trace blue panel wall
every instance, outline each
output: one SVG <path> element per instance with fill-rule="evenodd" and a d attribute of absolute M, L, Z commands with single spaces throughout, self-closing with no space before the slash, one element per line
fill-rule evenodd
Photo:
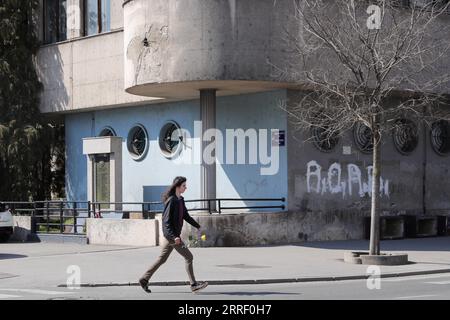
<path fill-rule="evenodd" d="M 194 132 L 194 121 L 199 119 L 199 107 L 197 101 L 186 101 L 179 103 L 172 103 L 140 107 L 101 111 L 96 113 L 96 130 L 98 135 L 104 126 L 112 126 L 117 135 L 124 138 L 123 147 L 123 200 L 132 202 L 151 201 L 157 201 L 161 199 L 144 199 L 144 191 L 143 186 L 163 186 L 171 184 L 174 177 L 180 175 L 187 177 L 188 181 L 188 189 L 184 196 L 191 198 L 200 198 L 199 182 L 200 176 L 200 168 L 194 164 L 179 164 L 162 156 L 159 146 L 158 138 L 161 129 L 167 121 L 175 121 L 183 128 L 191 132 Z M 149 150 L 145 158 L 141 161 L 134 161 L 128 152 L 126 140 L 130 129 L 137 123 L 142 124 L 147 130 L 150 142 Z M 192 141 L 188 141 L 186 145 L 191 145 Z M 181 156 L 186 155 L 182 152 Z"/>
<path fill-rule="evenodd" d="M 118 136 L 123 137 L 123 202 L 159 201 L 162 192 L 175 176 L 180 175 L 186 176 L 188 180 L 188 189 L 184 197 L 188 199 L 200 199 L 200 164 L 187 161 L 180 163 L 184 157 L 189 160 L 199 142 L 199 136 L 195 137 L 194 122 L 200 120 L 199 101 L 183 101 L 183 102 L 105 110 L 86 113 L 71 114 L 66 116 L 67 165 L 66 176 L 67 199 L 71 201 L 87 199 L 87 158 L 82 153 L 82 138 L 97 136 L 104 127 L 109 126 L 113 128 Z M 285 91 L 276 91 L 266 93 L 219 98 L 217 106 L 217 127 L 225 134 L 225 130 L 238 128 L 272 129 L 286 130 L 286 116 L 278 106 L 279 100 L 286 98 Z M 277 174 L 269 176 L 260 176 L 260 165 L 237 165 L 221 164 L 217 166 L 217 197 L 285 197 L 287 193 L 287 182 L 286 147 L 280 147 L 280 166 Z M 190 133 L 191 138 L 186 141 L 184 150 L 176 161 L 165 158 L 160 151 L 158 139 L 161 128 L 169 120 L 175 121 Z M 142 161 L 134 161 L 128 152 L 126 141 L 129 131 L 135 124 L 142 124 L 147 130 L 150 142 L 148 153 Z"/>
<path fill-rule="evenodd" d="M 217 111 L 217 128 L 224 132 L 226 129 L 235 128 L 241 128 L 245 130 L 254 128 L 258 131 L 265 128 L 270 133 L 271 129 L 287 130 L 287 120 L 286 113 L 279 106 L 281 101 L 286 99 L 286 91 L 283 90 L 249 95 L 233 96 L 222 98 L 218 100 Z M 268 167 L 264 165 L 261 165 L 258 156 L 258 164 L 254 165 L 224 164 L 217 166 L 217 198 L 276 198 L 287 197 L 287 145 L 279 147 L 279 166 L 278 173 L 274 175 L 261 175 L 261 167 Z M 229 206 L 234 206 L 242 203 L 231 202 L 225 204 Z M 263 203 L 249 202 L 246 205 L 260 205 Z M 270 153 L 270 140 L 269 142 L 269 155 Z M 226 159 L 226 151 L 224 156 Z"/>

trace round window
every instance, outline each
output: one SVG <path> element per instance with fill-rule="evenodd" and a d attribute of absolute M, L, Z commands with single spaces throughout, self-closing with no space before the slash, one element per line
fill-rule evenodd
<path fill-rule="evenodd" d="M 393 136 L 394 144 L 398 151 L 402 154 L 406 155 L 412 153 L 416 148 L 418 144 L 418 130 L 416 125 L 413 121 L 406 119 L 400 119 L 395 122 L 395 127 Z"/>
<path fill-rule="evenodd" d="M 133 127 L 130 131 L 128 135 L 127 143 L 127 147 L 130 154 L 134 160 L 140 160 L 145 157 L 145 155 L 148 149 L 148 135 L 146 130 L 143 126 L 138 124 Z"/>
<path fill-rule="evenodd" d="M 160 149 L 164 156 L 168 158 L 171 158 L 178 154 L 181 149 L 183 138 L 180 126 L 174 121 L 170 121 L 164 125 L 160 131 L 159 142 Z"/>
<path fill-rule="evenodd" d="M 102 129 L 99 135 L 101 137 L 117 136 L 116 135 L 116 134 L 113 128 L 109 127 L 106 127 Z"/>
<path fill-rule="evenodd" d="M 373 137 L 372 130 L 367 126 L 363 123 L 360 122 L 355 125 L 353 132 L 354 137 L 354 141 L 359 150 L 364 153 L 371 153 L 373 150 Z"/>
<path fill-rule="evenodd" d="M 320 151 L 325 152 L 331 152 L 335 148 L 339 141 L 339 136 L 335 133 L 330 133 L 327 128 L 325 128 L 314 126 L 311 130 L 311 134 L 313 141 L 314 144 Z"/>
<path fill-rule="evenodd" d="M 431 144 L 436 153 L 440 155 L 447 155 L 450 151 L 450 127 L 448 122 L 444 120 L 441 120 L 433 123 L 431 130 Z"/>

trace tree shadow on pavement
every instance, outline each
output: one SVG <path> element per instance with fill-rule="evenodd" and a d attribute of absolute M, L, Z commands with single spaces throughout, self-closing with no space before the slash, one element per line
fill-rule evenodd
<path fill-rule="evenodd" d="M 416 264 L 423 264 L 438 265 L 450 266 L 450 263 L 441 263 L 437 262 L 423 261 L 415 261 Z"/>
<path fill-rule="evenodd" d="M 200 296 L 203 295 L 224 295 L 243 296 L 257 296 L 262 295 L 266 296 L 271 295 L 300 295 L 300 293 L 296 293 L 276 292 L 251 292 L 237 291 L 235 292 L 204 292 L 198 293 L 196 294 Z"/>
<path fill-rule="evenodd" d="M 17 254 L 6 254 L 0 253 L 0 260 L 14 259 L 25 258 L 29 256 Z"/>
<path fill-rule="evenodd" d="M 450 237 L 434 237 L 432 238 L 416 238 L 396 240 L 383 240 L 380 245 L 382 251 L 439 251 L 450 252 Z M 308 248 L 331 250 L 367 251 L 369 250 L 369 240 L 345 240 L 343 241 L 334 241 L 312 242 L 308 242 L 296 244 L 293 244 L 293 246 Z"/>
<path fill-rule="evenodd" d="M 426 262 L 410 261 L 409 261 L 404 265 L 414 265 L 420 263 L 426 263 Z M 335 259 L 335 261 L 339 261 L 340 262 L 345 263 L 345 260 L 343 259 Z"/>

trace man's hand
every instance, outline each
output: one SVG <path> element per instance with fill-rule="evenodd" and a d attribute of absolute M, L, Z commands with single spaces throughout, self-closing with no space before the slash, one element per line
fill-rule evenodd
<path fill-rule="evenodd" d="M 178 245 L 180 245 L 182 243 L 180 238 L 178 237 L 173 240 L 175 240 L 175 244 Z"/>

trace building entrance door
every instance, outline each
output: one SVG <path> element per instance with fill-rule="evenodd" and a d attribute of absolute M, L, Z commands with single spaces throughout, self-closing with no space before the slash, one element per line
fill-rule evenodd
<path fill-rule="evenodd" d="M 114 136 L 83 138 L 83 154 L 87 155 L 87 187 L 88 201 L 92 202 L 95 206 L 96 210 L 101 209 L 113 212 L 122 210 L 122 146 L 123 138 Z"/>

